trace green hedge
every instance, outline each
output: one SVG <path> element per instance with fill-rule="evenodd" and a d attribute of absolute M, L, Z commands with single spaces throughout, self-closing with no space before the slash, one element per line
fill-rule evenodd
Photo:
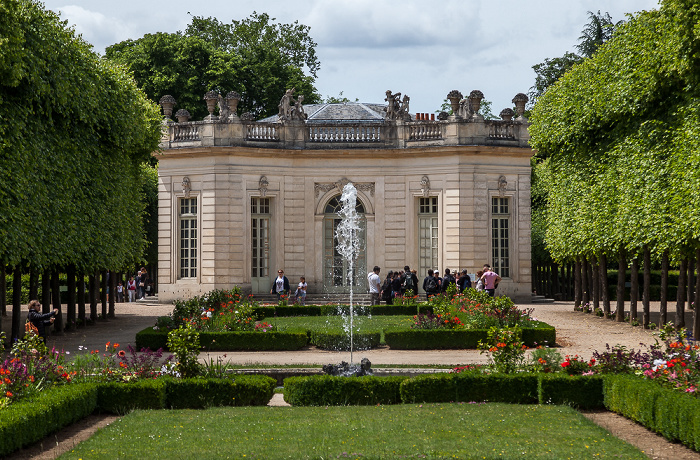
<path fill-rule="evenodd" d="M 617 375 L 606 376 L 604 388 L 605 404 L 607 408 L 641 424 L 648 428 L 657 432 L 672 441 L 679 441 L 690 448 L 700 452 L 700 401 L 697 397 L 681 393 L 676 390 L 665 388 L 652 381 L 633 376 Z"/>
<path fill-rule="evenodd" d="M 277 331 L 265 332 L 241 331 L 239 332 L 200 332 L 199 337 L 202 348 L 213 351 L 223 351 L 238 350 L 251 351 L 274 350 L 298 350 L 308 345 L 308 336 L 306 331 Z M 161 348 L 167 349 L 167 330 L 155 330 L 151 327 L 136 333 L 136 349 L 147 348 L 154 350 Z"/>
<path fill-rule="evenodd" d="M 165 408 L 166 396 L 166 381 L 163 379 L 153 379 L 149 380 L 138 380 L 134 382 L 126 383 L 119 383 L 115 382 L 103 383 L 98 386 L 98 404 L 97 408 L 99 411 L 121 415 L 126 414 L 135 409 L 150 409 L 155 410 Z"/>
<path fill-rule="evenodd" d="M 51 433 L 63 428 L 84 418 L 91 414 L 97 408 L 98 392 L 96 385 L 92 384 L 73 384 L 53 387 L 11 405 L 0 411 L 0 456 L 6 456 L 13 452 L 43 439 Z"/>
<path fill-rule="evenodd" d="M 313 330 L 309 332 L 309 342 L 319 348 L 328 350 L 345 351 L 350 350 L 350 345 L 351 339 L 347 332 L 340 330 L 329 330 L 321 331 Z M 352 339 L 353 343 L 353 349 L 357 350 L 375 348 L 380 345 L 381 336 L 381 332 L 377 331 L 373 332 L 355 332 Z"/>
<path fill-rule="evenodd" d="M 487 340 L 487 330 L 483 329 L 466 330 L 442 329 L 385 329 L 384 334 L 384 342 L 392 349 L 422 350 L 431 349 L 470 349 L 477 348 L 478 342 Z M 522 328 L 522 339 L 525 344 L 530 347 L 545 343 L 554 344 L 556 340 L 556 331 L 554 327 L 542 322 L 536 322 L 535 327 Z"/>
<path fill-rule="evenodd" d="M 270 377 L 261 375 L 238 375 L 232 378 L 222 379 L 205 378 L 168 380 L 165 389 L 165 407 L 174 409 L 195 408 L 204 408 L 218 406 L 255 406 L 266 405 L 273 396 L 276 385 L 276 380 Z"/>
<path fill-rule="evenodd" d="M 560 374 L 543 374 L 539 376 L 538 393 L 538 401 L 543 404 L 568 405 L 577 408 L 586 410 L 591 409 L 600 409 L 605 407 L 603 395 L 603 377 L 598 375 L 590 376 L 571 376 Z"/>
<path fill-rule="evenodd" d="M 406 403 L 451 402 L 479 402 L 483 401 L 519 404 L 532 404 L 538 402 L 538 378 L 536 374 L 493 374 L 460 373 L 456 374 L 436 374 L 414 377 L 403 382 L 400 389 L 402 401 Z"/>
<path fill-rule="evenodd" d="M 394 404 L 401 404 L 400 384 L 409 378 L 397 376 L 389 377 L 375 377 L 371 376 L 357 377 L 342 377 L 323 375 L 320 376 L 291 377 L 284 380 L 284 400 L 293 406 L 359 405 Z"/>

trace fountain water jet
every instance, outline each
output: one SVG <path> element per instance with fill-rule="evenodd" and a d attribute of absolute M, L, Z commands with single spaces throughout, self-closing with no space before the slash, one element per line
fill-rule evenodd
<path fill-rule="evenodd" d="M 354 276 L 355 269 L 354 264 L 360 252 L 360 244 L 357 235 L 360 228 L 360 218 L 357 213 L 356 209 L 357 197 L 357 190 L 353 184 L 349 182 L 344 187 L 341 196 L 342 207 L 339 213 L 341 221 L 336 230 L 337 248 L 338 253 L 348 262 L 347 278 L 350 289 L 350 362 L 353 363 L 353 319 L 354 315 L 353 296 Z"/>

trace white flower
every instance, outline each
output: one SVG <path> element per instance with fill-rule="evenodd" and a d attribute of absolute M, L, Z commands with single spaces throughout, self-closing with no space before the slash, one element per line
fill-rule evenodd
<path fill-rule="evenodd" d="M 653 365 L 654 363 L 654 367 L 652 368 L 655 372 L 657 369 L 664 368 L 666 365 L 666 360 L 662 359 L 655 359 Z"/>

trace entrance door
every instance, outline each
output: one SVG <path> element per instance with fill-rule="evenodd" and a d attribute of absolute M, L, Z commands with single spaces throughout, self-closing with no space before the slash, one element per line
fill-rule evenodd
<path fill-rule="evenodd" d="M 323 226 L 324 236 L 324 289 L 328 292 L 349 292 L 351 283 L 348 277 L 350 263 L 338 253 L 337 246 L 336 230 L 341 221 L 338 213 L 342 207 L 339 194 L 330 200 L 326 206 Z M 360 217 L 360 223 L 357 235 L 360 250 L 357 258 L 353 264 L 353 280 L 352 284 L 354 292 L 364 292 L 367 288 L 367 281 L 366 276 L 367 272 L 365 248 L 366 244 L 365 233 L 366 226 L 365 211 L 362 203 L 358 200 L 356 207 L 356 211 Z"/>
<path fill-rule="evenodd" d="M 253 294 L 260 294 L 269 292 L 271 283 L 269 271 L 269 256 L 270 250 L 269 246 L 270 236 L 270 198 L 252 197 L 251 202 L 251 286 Z"/>

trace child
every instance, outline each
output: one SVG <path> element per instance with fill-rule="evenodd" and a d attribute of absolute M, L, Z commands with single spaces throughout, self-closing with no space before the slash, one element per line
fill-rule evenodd
<path fill-rule="evenodd" d="M 119 303 L 124 302 L 124 287 L 122 282 L 121 279 L 118 283 L 117 288 L 117 294 L 116 301 Z"/>
<path fill-rule="evenodd" d="M 307 284 L 305 281 L 305 277 L 302 276 L 299 283 L 296 291 L 295 294 L 297 302 L 298 303 L 303 306 L 305 306 L 306 292 L 307 288 Z"/>

